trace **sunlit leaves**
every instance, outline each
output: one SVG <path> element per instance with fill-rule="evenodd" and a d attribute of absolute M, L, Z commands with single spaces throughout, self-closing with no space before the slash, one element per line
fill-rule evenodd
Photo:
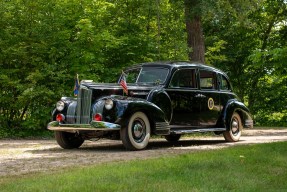
<path fill-rule="evenodd" d="M 227 42 L 223 40 L 219 40 L 219 41 L 214 42 L 213 46 L 208 46 L 205 55 L 206 59 L 206 63 L 211 65 L 216 62 L 218 62 L 227 61 L 227 60 L 226 56 L 221 53 L 221 50 L 226 49 L 225 45 L 226 47 Z"/>
<path fill-rule="evenodd" d="M 61 96 L 72 96 L 73 85 L 75 73 L 79 74 L 80 79 L 91 79 L 97 82 L 115 82 L 121 69 L 135 63 L 159 60 L 187 60 L 189 50 L 186 43 L 186 36 L 184 10 L 184 1 L 152 0 L 74 0 L 35 0 L 31 1 L 15 0 L 11 1 L 0 1 L 0 86 L 1 90 L 0 105 L 0 120 L 1 126 L 16 128 L 32 127 L 36 128 L 45 127 L 55 103 Z M 202 13 L 202 18 L 206 49 L 206 62 L 227 71 L 238 95 L 248 103 L 256 117 L 270 117 L 276 114 L 273 119 L 286 118 L 286 97 L 287 71 L 286 67 L 287 53 L 286 0 L 235 1 L 221 0 L 217 1 L 201 0 L 199 9 L 194 11 Z"/>

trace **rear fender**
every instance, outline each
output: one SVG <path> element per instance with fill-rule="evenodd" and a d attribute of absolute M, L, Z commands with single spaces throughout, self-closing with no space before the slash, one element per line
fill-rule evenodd
<path fill-rule="evenodd" d="M 230 128 L 230 124 L 231 118 L 234 112 L 237 112 L 240 116 L 242 123 L 243 127 L 246 128 L 251 128 L 253 127 L 253 123 L 252 118 L 249 109 L 241 102 L 235 99 L 233 99 L 228 101 L 224 110 L 223 111 L 223 124 L 227 129 L 228 131 Z M 250 123 L 251 121 L 252 123 Z"/>

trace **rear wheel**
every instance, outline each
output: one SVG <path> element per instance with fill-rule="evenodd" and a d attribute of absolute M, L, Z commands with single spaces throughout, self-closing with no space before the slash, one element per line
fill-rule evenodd
<path fill-rule="evenodd" d="M 239 141 L 239 140 L 241 136 L 242 128 L 242 124 L 241 119 L 238 113 L 236 112 L 234 112 L 231 118 L 230 124 L 229 126 L 229 130 L 225 131 L 223 134 L 226 141 L 230 142 L 234 142 Z"/>
<path fill-rule="evenodd" d="M 73 133 L 59 131 L 55 131 L 55 137 L 57 142 L 62 148 L 67 149 L 79 148 L 83 143 L 84 141 L 85 140 L 78 136 Z"/>
<path fill-rule="evenodd" d="M 125 147 L 130 150 L 140 150 L 145 148 L 148 144 L 150 137 L 150 133 L 151 133 L 149 120 L 145 114 L 141 112 L 136 112 L 130 117 L 129 122 L 127 127 L 122 128 L 120 133 L 121 137 L 121 139 Z"/>
<path fill-rule="evenodd" d="M 170 142 L 175 142 L 180 141 L 178 140 L 182 137 L 181 136 L 180 134 L 173 134 L 171 135 L 167 135 L 166 134 L 165 139 Z"/>

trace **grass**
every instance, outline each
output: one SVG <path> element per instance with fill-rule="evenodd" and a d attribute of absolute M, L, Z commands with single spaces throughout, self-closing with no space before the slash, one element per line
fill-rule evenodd
<path fill-rule="evenodd" d="M 0 178 L 0 191 L 62 191 L 72 192 L 79 191 L 162 191 L 166 192 L 179 191 L 266 191 L 287 191 L 287 142 L 281 142 L 277 143 L 240 146 L 220 150 L 210 151 L 205 151 L 150 160 L 136 160 L 127 162 L 111 163 L 94 166 L 73 168 L 61 170 L 57 172 L 34 174 L 16 177 Z"/>

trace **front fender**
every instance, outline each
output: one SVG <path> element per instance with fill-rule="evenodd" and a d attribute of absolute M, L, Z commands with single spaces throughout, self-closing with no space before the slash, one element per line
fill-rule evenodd
<path fill-rule="evenodd" d="M 114 107 L 110 110 L 108 110 L 103 107 L 103 117 L 105 121 L 118 124 L 122 127 L 126 127 L 132 114 L 138 112 L 142 112 L 146 114 L 150 122 L 153 133 L 159 135 L 166 135 L 170 133 L 170 129 L 169 122 L 165 115 L 165 113 L 160 107 L 155 104 L 144 99 L 137 98 L 117 95 L 113 95 L 108 97 L 104 97 L 96 102 L 102 102 L 107 99 L 112 99 L 114 102 Z"/>
<path fill-rule="evenodd" d="M 145 100 L 133 100 L 132 102 L 128 101 L 130 102 L 121 101 L 121 105 L 125 106 L 125 110 L 120 112 L 119 114 L 122 115 L 118 118 L 120 118 L 124 121 L 128 121 L 129 117 L 134 113 L 140 111 L 145 113 L 151 121 L 158 122 L 164 122 L 168 121 L 166 120 L 164 112 L 156 105 L 152 103 Z"/>
<path fill-rule="evenodd" d="M 172 118 L 173 112 L 171 101 L 171 100 L 167 92 L 161 87 L 158 87 L 150 91 L 147 97 L 147 101 L 148 101 L 156 105 L 157 106 L 164 112 L 166 120 L 169 122 L 170 122 Z"/>
<path fill-rule="evenodd" d="M 76 108 L 76 102 L 77 102 L 76 98 L 68 97 L 62 97 L 60 101 L 63 101 L 65 105 L 63 110 L 62 111 L 58 111 L 56 108 L 53 109 L 52 114 L 52 121 L 56 120 L 56 116 L 58 113 L 62 113 L 62 114 L 66 115 L 68 111 L 68 109 L 70 105 L 74 105 L 74 111 Z M 72 123 L 74 122 L 70 122 L 68 123 Z"/>
<path fill-rule="evenodd" d="M 121 125 L 121 127 L 126 127 L 132 114 L 136 112 L 142 112 L 146 114 L 150 122 L 153 133 L 159 135 L 164 135 L 169 134 L 170 130 L 169 124 L 167 119 L 166 119 L 164 111 L 154 104 L 153 103 L 143 99 L 135 98 L 131 97 L 115 96 L 113 96 L 108 98 L 111 98 L 115 103 L 114 112 L 111 109 L 110 113 L 116 113 L 115 114 L 116 118 L 112 121 L 110 122 L 115 123 Z M 107 115 L 106 111 L 104 114 Z"/>
<path fill-rule="evenodd" d="M 235 99 L 232 99 L 228 101 L 223 111 L 223 121 L 224 127 L 225 127 L 229 130 L 230 125 L 231 117 L 234 112 L 236 112 L 240 115 L 243 127 L 246 128 L 252 128 L 253 126 L 253 122 L 249 109 L 241 102 Z"/>

